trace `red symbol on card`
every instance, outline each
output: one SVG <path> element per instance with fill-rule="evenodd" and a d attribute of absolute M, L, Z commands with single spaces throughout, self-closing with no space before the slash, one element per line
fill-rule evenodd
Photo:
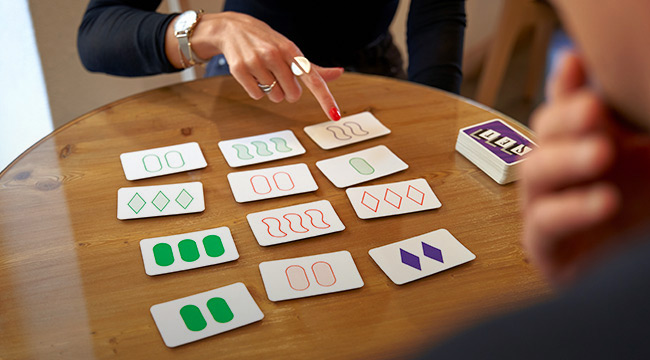
<path fill-rule="evenodd" d="M 298 265 L 291 265 L 284 270 L 290 287 L 297 291 L 303 291 L 309 288 L 311 286 L 307 273 L 303 267 Z M 330 264 L 324 261 L 318 261 L 311 265 L 312 272 L 316 281 L 320 286 L 327 287 L 334 285 L 337 281 L 333 270 Z"/>
<path fill-rule="evenodd" d="M 409 185 L 407 192 L 406 197 L 420 205 L 423 205 L 424 199 L 425 194 L 411 185 Z"/>
<path fill-rule="evenodd" d="M 362 196 L 361 203 L 362 204 L 374 212 L 377 212 L 379 204 L 380 201 L 377 198 L 365 191 L 364 192 Z"/>
<path fill-rule="evenodd" d="M 387 188 L 385 193 L 384 200 L 391 205 L 398 209 L 401 207 L 402 197 L 393 191 Z"/>
<path fill-rule="evenodd" d="M 271 237 L 281 238 L 287 236 L 288 234 L 282 230 L 283 222 L 279 219 L 275 217 L 268 217 L 261 220 L 267 227 L 267 231 Z M 293 213 L 288 213 L 282 216 L 289 224 L 289 230 L 295 233 L 306 233 L 310 231 L 303 223 L 303 217 L 301 214 Z M 328 229 L 331 225 L 325 222 L 324 215 L 321 210 L 315 209 L 309 209 L 304 211 L 304 213 L 309 219 L 310 225 L 317 229 Z"/>
<path fill-rule="evenodd" d="M 258 194 L 262 195 L 270 193 L 273 189 L 269 180 L 265 175 L 258 175 L 251 176 L 250 182 L 254 192 Z M 287 191 L 292 190 L 295 186 L 291 175 L 286 172 L 281 171 L 273 174 L 272 178 L 275 185 L 278 190 L 283 191 Z"/>
<path fill-rule="evenodd" d="M 384 201 L 397 209 L 401 208 L 403 196 L 389 188 L 387 188 L 383 197 Z M 377 212 L 381 201 L 371 194 L 364 190 L 361 201 L 361 204 L 374 212 Z M 425 194 L 421 191 L 411 185 L 409 185 L 407 189 L 406 196 L 410 200 L 422 206 L 424 202 Z"/>

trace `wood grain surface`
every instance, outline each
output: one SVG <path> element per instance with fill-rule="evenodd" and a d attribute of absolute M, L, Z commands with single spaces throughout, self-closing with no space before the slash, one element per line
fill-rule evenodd
<path fill-rule="evenodd" d="M 307 93 L 295 104 L 252 101 L 231 77 L 217 77 L 161 88 L 117 101 L 70 122 L 36 144 L 0 174 L 0 358 L 100 358 L 177 359 L 372 358 L 408 357 L 481 320 L 547 296 L 551 291 L 527 262 L 519 244 L 522 227 L 516 184 L 500 186 L 453 149 L 460 127 L 504 116 L 440 91 L 410 83 L 379 77 L 348 74 L 329 85 L 345 116 L 369 110 L 393 132 L 387 136 L 328 151 L 322 150 L 302 131 L 304 126 L 327 121 L 313 97 Z M 335 188 L 314 165 L 316 161 L 374 146 L 384 144 L 409 165 L 408 170 L 364 184 L 371 185 L 425 177 L 442 203 L 441 209 L 371 220 L 358 219 L 343 190 Z M 149 312 L 150 306 L 234 283 L 243 281 L 265 315 L 263 321 L 170 350 L 165 346 Z M 258 268 L 259 262 L 338 251 L 349 250 L 366 285 L 356 290 L 274 303 L 268 300 Z M 369 249 L 445 227 L 478 258 L 474 261 L 401 287 L 393 284 L 367 254 Z M 146 276 L 138 243 L 142 239 L 201 230 L 227 225 L 231 230 L 240 255 L 238 261 L 154 277 Z M 347 228 L 342 232 L 270 247 L 259 247 L 245 218 L 245 214 L 323 199 L 329 199 Z M 204 213 L 122 221 L 116 219 L 117 191 L 121 187 L 177 183 L 200 180 L 204 185 L 206 208 Z M 230 172 L 262 168 L 306 162 L 320 188 L 316 192 L 242 204 L 235 202 L 225 176 Z M 209 165 L 204 169 L 131 182 L 126 180 L 118 157 L 121 153 L 189 142 L 198 141 Z M 217 145 L 218 141 L 287 129 L 292 129 L 307 151 L 305 155 L 236 169 L 229 168 Z"/>

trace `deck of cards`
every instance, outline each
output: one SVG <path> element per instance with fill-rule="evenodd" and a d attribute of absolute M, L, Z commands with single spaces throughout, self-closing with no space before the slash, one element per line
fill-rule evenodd
<path fill-rule="evenodd" d="M 524 160 L 524 156 L 536 147 L 535 143 L 502 120 L 494 119 L 461 129 L 460 128 L 456 144 L 456 150 L 468 159 L 499 184 L 504 185 L 518 179 L 516 168 Z"/>

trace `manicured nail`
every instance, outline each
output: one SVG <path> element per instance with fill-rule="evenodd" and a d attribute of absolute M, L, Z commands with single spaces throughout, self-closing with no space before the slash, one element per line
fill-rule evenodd
<path fill-rule="evenodd" d="M 341 119 L 341 116 L 339 111 L 336 107 L 332 107 L 329 112 L 329 114 L 332 119 L 332 120 L 337 121 Z"/>

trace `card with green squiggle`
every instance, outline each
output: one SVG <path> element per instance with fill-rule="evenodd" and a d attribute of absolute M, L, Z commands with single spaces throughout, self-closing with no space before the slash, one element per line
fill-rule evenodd
<path fill-rule="evenodd" d="M 220 141 L 218 144 L 221 151 L 229 166 L 233 167 L 238 167 L 281 159 L 303 154 L 306 152 L 304 148 L 291 130 L 285 130 L 271 133 L 229 140 Z"/>

